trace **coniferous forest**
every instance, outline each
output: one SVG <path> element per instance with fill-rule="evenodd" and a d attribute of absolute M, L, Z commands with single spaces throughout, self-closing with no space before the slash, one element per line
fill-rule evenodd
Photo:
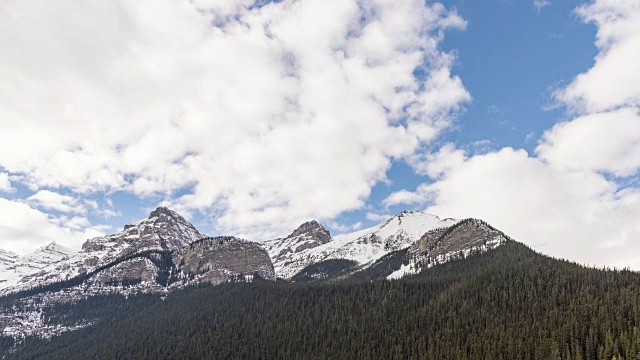
<path fill-rule="evenodd" d="M 163 299 L 157 296 L 141 295 L 126 299 L 116 295 L 91 298 L 74 303 L 51 308 L 43 315 L 50 321 L 72 324 L 82 319 L 95 319 L 94 325 L 47 340 L 26 339 L 15 344 L 7 338 L 0 341 L 6 359 L 536 359 L 640 359 L 640 274 L 629 271 L 593 269 L 543 256 L 516 242 L 510 242 L 491 251 L 433 267 L 420 274 L 397 281 L 359 279 L 334 282 L 303 284 L 279 282 L 228 283 L 224 285 L 184 289 Z"/>

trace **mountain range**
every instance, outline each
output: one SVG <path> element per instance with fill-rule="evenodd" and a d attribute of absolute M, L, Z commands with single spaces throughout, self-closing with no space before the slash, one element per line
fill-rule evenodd
<path fill-rule="evenodd" d="M 25 256 L 0 250 L 0 352 L 3 359 L 172 358 L 336 358 L 352 359 L 391 358 L 438 359 L 631 359 L 640 357 L 640 273 L 590 268 L 538 254 L 480 219 L 442 219 L 437 216 L 406 210 L 371 228 L 334 236 L 317 221 L 307 221 L 285 237 L 258 243 L 230 236 L 207 237 L 176 212 L 160 206 L 146 218 L 126 226 L 117 233 L 87 240 L 77 252 L 53 242 Z"/>
<path fill-rule="evenodd" d="M 167 294 L 193 285 L 260 280 L 299 282 L 336 281 L 347 278 L 397 278 L 475 251 L 486 251 L 510 240 L 507 236 L 479 220 L 441 219 L 437 216 L 411 211 L 405 211 L 374 227 L 333 237 L 318 221 L 305 222 L 286 237 L 258 243 L 230 236 L 209 237 L 203 234 L 179 214 L 165 207 L 158 207 L 147 218 L 124 226 L 123 230 L 113 234 L 87 240 L 80 251 L 74 251 L 54 242 L 22 257 L 7 251 L 0 251 L 0 321 L 3 326 L 2 334 L 17 337 L 33 335 L 48 337 L 73 328 L 58 327 L 54 330 L 38 317 L 42 308 L 53 304 L 66 303 L 93 296 L 117 293 L 127 295 L 139 293 Z M 20 311 L 8 307 L 19 303 Z"/>

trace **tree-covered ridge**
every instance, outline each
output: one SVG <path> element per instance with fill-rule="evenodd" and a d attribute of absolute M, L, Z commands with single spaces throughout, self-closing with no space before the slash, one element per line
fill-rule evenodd
<path fill-rule="evenodd" d="M 68 333 L 48 341 L 29 339 L 18 345 L 18 351 L 6 354 L 8 359 L 85 359 L 89 358 L 148 359 L 202 358 L 207 359 L 491 359 L 640 359 L 640 274 L 629 271 L 592 269 L 541 255 L 514 241 L 492 250 L 432 267 L 415 276 L 396 281 L 378 280 L 374 281 L 301 284 L 263 282 L 227 284 L 213 287 L 190 288 L 170 295 L 163 301 L 156 297 L 137 298 L 134 307 L 122 312 L 122 299 L 98 297 L 82 303 L 84 313 L 90 313 L 93 302 L 105 312 L 114 302 L 113 311 L 93 326 Z M 73 308 L 50 310 L 52 319 L 61 313 L 76 313 Z"/>

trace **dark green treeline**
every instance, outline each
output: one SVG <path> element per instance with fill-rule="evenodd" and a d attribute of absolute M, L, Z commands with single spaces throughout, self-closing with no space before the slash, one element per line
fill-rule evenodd
<path fill-rule="evenodd" d="M 519 243 L 511 242 L 492 251 L 434 267 L 416 276 L 401 281 L 363 280 L 325 284 L 299 284 L 256 282 L 187 289 L 176 293 L 162 300 L 155 296 L 136 297 L 124 303 L 120 296 L 93 298 L 75 304 L 49 309 L 44 316 L 52 322 L 72 323 L 80 318 L 101 318 L 92 326 L 65 334 L 48 341 L 29 339 L 17 345 L 17 351 L 6 355 L 10 359 L 347 359 L 640 359 L 640 274 L 628 271 L 596 270 L 539 255 Z"/>

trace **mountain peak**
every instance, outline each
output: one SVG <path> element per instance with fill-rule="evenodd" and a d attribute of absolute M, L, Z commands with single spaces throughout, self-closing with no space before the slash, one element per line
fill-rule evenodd
<path fill-rule="evenodd" d="M 154 218 L 165 216 L 176 218 L 183 218 L 181 215 L 174 211 L 166 207 L 162 206 L 158 207 L 150 213 L 149 218 L 148 216 L 149 219 Z"/>
<path fill-rule="evenodd" d="M 288 236 L 290 238 L 306 234 L 312 235 L 323 243 L 327 242 L 331 239 L 330 232 L 326 229 L 319 223 L 315 220 L 311 220 L 306 222 L 301 225 Z"/>
<path fill-rule="evenodd" d="M 35 252 L 58 252 L 64 254 L 70 255 L 74 253 L 75 251 L 54 241 L 50 243 L 42 246 Z"/>
<path fill-rule="evenodd" d="M 42 246 L 37 249 L 33 252 L 22 257 L 21 256 L 21 261 L 28 262 L 33 264 L 39 267 L 61 261 L 70 258 L 76 251 L 59 244 L 54 241 L 50 243 Z"/>

